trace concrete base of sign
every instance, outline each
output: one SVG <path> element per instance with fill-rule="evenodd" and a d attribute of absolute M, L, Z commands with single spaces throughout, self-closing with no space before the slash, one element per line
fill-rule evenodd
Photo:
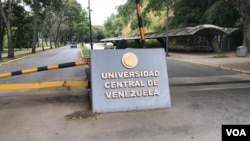
<path fill-rule="evenodd" d="M 134 110 L 166 108 L 171 106 L 169 86 L 165 53 L 163 49 L 126 49 L 122 50 L 93 50 L 90 52 L 91 58 L 91 94 L 92 112 L 102 113 L 107 112 L 125 111 Z"/>

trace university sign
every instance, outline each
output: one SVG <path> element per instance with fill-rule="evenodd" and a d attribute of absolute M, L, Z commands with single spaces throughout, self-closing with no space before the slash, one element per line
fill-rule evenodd
<path fill-rule="evenodd" d="M 153 109 L 171 107 L 168 78 L 166 62 L 165 53 L 163 49 L 125 49 L 123 50 L 91 50 L 91 83 L 92 91 L 91 96 L 92 108 L 92 112 L 104 113 L 104 112 L 127 111 L 132 110 Z"/>

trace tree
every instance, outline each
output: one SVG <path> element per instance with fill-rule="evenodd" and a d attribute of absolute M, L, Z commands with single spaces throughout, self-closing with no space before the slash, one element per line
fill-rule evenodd
<path fill-rule="evenodd" d="M 248 47 L 248 51 L 250 54 L 250 1 L 248 0 L 225 0 L 229 3 L 235 7 L 239 12 L 243 19 L 243 46 Z"/>
<path fill-rule="evenodd" d="M 38 0 L 33 0 L 33 9 L 34 13 L 33 28 L 32 43 L 32 53 L 36 53 L 36 50 L 35 47 L 36 49 L 37 39 L 38 41 L 37 37 L 38 37 L 37 33 L 37 29 L 38 15 Z"/>
<path fill-rule="evenodd" d="M 204 17 L 203 15 L 206 11 L 216 0 L 211 0 L 207 1 L 201 0 L 194 0 L 190 1 L 184 0 L 177 0 L 174 4 L 173 8 L 174 12 L 174 15 L 172 23 L 170 25 L 171 28 L 181 28 L 189 26 L 194 26 L 202 24 L 202 21 Z"/>
<path fill-rule="evenodd" d="M 71 0 L 67 1 L 63 1 L 62 5 L 59 8 L 56 13 L 57 20 L 56 23 L 56 32 L 55 42 L 58 48 L 59 44 L 59 37 L 60 29 L 62 24 L 66 24 L 72 22 L 74 25 L 79 23 L 83 22 L 82 19 L 83 18 L 81 14 L 82 9 L 80 4 L 75 0 Z"/>
<path fill-rule="evenodd" d="M 31 42 L 32 32 L 32 16 L 25 10 L 24 6 L 18 3 L 16 4 L 14 4 L 12 10 L 13 8 L 12 15 L 13 13 L 12 24 L 12 35 L 13 47 L 22 49 L 21 48 L 27 45 L 27 42 Z"/>
<path fill-rule="evenodd" d="M 84 41 L 88 39 L 89 39 L 89 34 L 88 29 L 89 31 L 88 21 L 86 17 L 87 13 L 87 11 L 85 10 L 81 10 L 79 20 L 80 21 L 76 23 L 74 27 L 74 32 L 77 39 L 79 41 L 83 44 Z"/>
<path fill-rule="evenodd" d="M 2 60 L 2 56 L 3 46 L 4 32 L 4 27 L 2 23 L 3 23 L 1 18 L 0 21 L 0 60 Z"/>
<path fill-rule="evenodd" d="M 115 24 L 116 19 L 116 15 L 114 14 L 113 14 L 109 17 L 108 17 L 104 24 L 104 33 L 105 37 L 113 37 L 121 35 L 121 29 L 117 31 L 120 31 L 117 33 L 115 29 L 118 28 Z"/>
<path fill-rule="evenodd" d="M 102 30 L 102 26 L 96 25 L 94 25 L 92 29 L 92 36 L 95 41 L 99 41 L 100 39 L 104 38 L 103 31 Z"/>
<path fill-rule="evenodd" d="M 216 26 L 229 27 L 233 27 L 237 26 L 236 24 L 240 19 L 241 18 L 239 14 L 233 7 L 223 0 L 219 0 L 209 7 L 204 14 L 203 18 L 204 17 L 202 22 L 204 23 L 218 25 Z"/>
<path fill-rule="evenodd" d="M 14 52 L 12 38 L 12 30 L 11 26 L 12 16 L 12 8 L 14 0 L 7 0 L 7 5 L 8 9 L 6 13 L 4 10 L 4 7 L 2 1 L 0 1 L 0 7 L 1 15 L 7 28 L 8 42 L 8 57 L 10 58 L 14 58 L 15 56 L 14 57 Z M 8 17 L 7 15 L 8 13 Z"/>
<path fill-rule="evenodd" d="M 52 33 L 52 29 L 57 20 L 55 16 L 54 17 L 55 13 L 53 12 L 55 12 L 53 7 L 51 6 L 50 6 L 46 8 L 46 12 L 45 16 L 46 14 L 45 18 L 46 16 L 45 23 L 46 28 L 45 26 L 46 30 L 44 31 L 48 33 L 49 43 L 51 49 L 53 48 L 52 43 L 53 40 L 54 42 L 54 38 Z"/>
<path fill-rule="evenodd" d="M 127 2 L 123 5 L 121 5 L 117 6 L 117 14 L 113 14 L 105 21 L 104 26 L 104 35 L 107 37 L 118 36 L 122 36 L 130 34 L 137 34 L 138 32 L 138 20 L 136 15 L 135 0 L 127 0 Z M 145 30 L 150 31 L 157 29 L 155 30 L 160 30 L 164 28 L 166 24 L 161 22 L 167 21 L 165 20 L 166 16 L 166 1 L 170 4 L 173 5 L 174 0 L 162 0 L 158 0 L 157 3 L 153 0 L 144 0 L 142 1 L 141 2 L 142 11 L 141 13 L 144 26 Z"/>

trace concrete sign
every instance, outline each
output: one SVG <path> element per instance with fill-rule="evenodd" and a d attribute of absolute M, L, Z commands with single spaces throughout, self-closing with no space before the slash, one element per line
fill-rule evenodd
<path fill-rule="evenodd" d="M 171 106 L 167 69 L 166 62 L 165 53 L 163 49 L 124 49 L 120 50 L 91 50 L 90 54 L 91 58 L 91 87 L 92 91 L 91 96 L 92 108 L 92 112 L 102 113 L 107 112 L 124 111 L 135 110 L 148 109 L 165 108 Z"/>

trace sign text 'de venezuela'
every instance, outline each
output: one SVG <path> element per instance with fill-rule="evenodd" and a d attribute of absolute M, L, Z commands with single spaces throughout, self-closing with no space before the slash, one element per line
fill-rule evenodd
<path fill-rule="evenodd" d="M 92 92 L 91 96 L 92 104 L 92 111 L 100 113 L 107 112 L 138 110 L 147 109 L 166 108 L 171 106 L 167 68 L 166 62 L 165 53 L 163 49 L 125 49 L 123 50 L 91 50 L 91 86 Z"/>

